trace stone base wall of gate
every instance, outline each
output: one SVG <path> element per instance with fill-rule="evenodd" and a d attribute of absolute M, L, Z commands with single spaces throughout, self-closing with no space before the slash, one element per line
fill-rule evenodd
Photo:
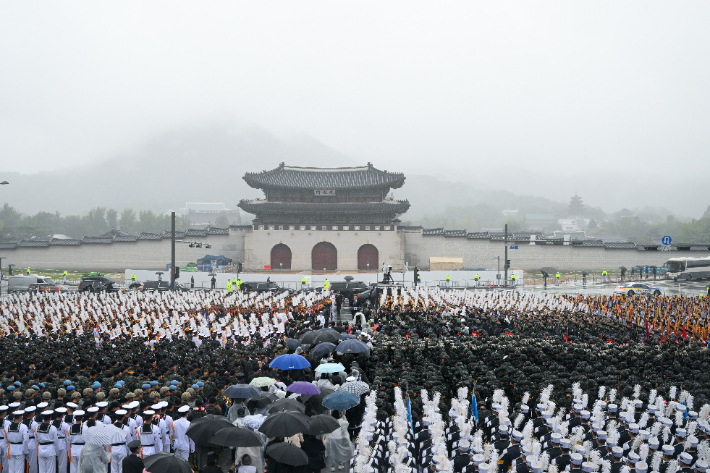
<path fill-rule="evenodd" d="M 387 262 L 396 270 L 401 270 L 404 263 L 404 257 L 403 236 L 395 231 L 335 231 L 281 230 L 254 230 L 245 234 L 245 266 L 247 271 L 258 271 L 271 264 L 271 250 L 275 245 L 282 243 L 288 246 L 292 253 L 291 271 L 312 271 L 312 261 L 311 256 L 313 247 L 320 242 L 330 242 L 337 248 L 337 270 L 348 271 L 356 271 L 358 267 L 358 250 L 362 245 L 369 244 L 374 245 L 379 251 L 379 267 L 372 270 L 379 270 L 383 262 Z"/>

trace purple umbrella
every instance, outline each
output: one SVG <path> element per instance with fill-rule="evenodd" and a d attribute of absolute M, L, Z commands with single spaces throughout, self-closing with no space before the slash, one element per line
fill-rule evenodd
<path fill-rule="evenodd" d="M 311 395 L 320 394 L 321 392 L 319 388 L 310 382 L 299 381 L 291 384 L 287 389 L 288 393 L 289 392 L 306 395 Z"/>

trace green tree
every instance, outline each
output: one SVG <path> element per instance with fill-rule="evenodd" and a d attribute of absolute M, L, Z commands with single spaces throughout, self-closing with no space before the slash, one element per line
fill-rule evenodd
<path fill-rule="evenodd" d="M 137 228 L 137 217 L 135 212 L 131 209 L 124 209 L 121 213 L 119 221 L 119 225 L 120 229 L 126 232 L 131 233 L 136 232 Z"/>
<path fill-rule="evenodd" d="M 117 211 L 113 209 L 109 209 L 106 213 L 106 221 L 109 228 L 109 230 L 117 228 L 118 224 L 118 213 Z"/>
<path fill-rule="evenodd" d="M 227 216 L 223 214 L 222 214 L 215 220 L 215 224 L 217 227 L 224 228 L 228 228 L 230 224 L 230 223 Z"/>
<path fill-rule="evenodd" d="M 102 207 L 97 207 L 90 210 L 84 219 L 86 223 L 86 229 L 91 237 L 105 233 L 110 229 L 106 217 L 106 209 Z"/>
<path fill-rule="evenodd" d="M 138 230 L 144 232 L 161 233 L 171 228 L 170 216 L 164 215 L 157 215 L 149 210 L 147 211 L 141 211 L 139 215 Z"/>
<path fill-rule="evenodd" d="M 190 228 L 191 222 L 188 215 L 184 215 L 180 216 L 176 216 L 176 229 L 180 231 L 185 231 Z"/>
<path fill-rule="evenodd" d="M 582 201 L 582 198 L 575 194 L 573 197 L 571 197 L 568 209 L 568 216 L 573 217 L 580 216 L 584 216 L 585 212 L 585 207 Z"/>

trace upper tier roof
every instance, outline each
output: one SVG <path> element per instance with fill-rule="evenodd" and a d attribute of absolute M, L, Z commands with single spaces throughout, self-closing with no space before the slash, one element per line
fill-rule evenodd
<path fill-rule="evenodd" d="M 315 168 L 286 166 L 282 163 L 278 168 L 258 173 L 246 173 L 244 179 L 251 187 L 262 188 L 271 187 L 297 189 L 358 189 L 372 187 L 380 187 L 399 188 L 404 184 L 405 176 L 401 173 L 393 173 L 376 169 L 370 164 L 360 167 L 338 168 Z"/>

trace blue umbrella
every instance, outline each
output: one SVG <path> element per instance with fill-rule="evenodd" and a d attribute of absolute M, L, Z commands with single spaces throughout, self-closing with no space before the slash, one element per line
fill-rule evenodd
<path fill-rule="evenodd" d="M 292 354 L 286 354 L 278 356 L 272 360 L 268 367 L 283 370 L 288 370 L 308 368 L 311 366 L 307 359 L 300 355 Z"/>
<path fill-rule="evenodd" d="M 343 354 L 350 353 L 365 353 L 369 355 L 370 350 L 368 346 L 360 340 L 355 339 L 351 339 L 342 341 L 336 348 L 336 352 Z"/>
<path fill-rule="evenodd" d="M 345 371 L 345 367 L 340 363 L 324 363 L 316 367 L 315 371 L 319 373 L 335 373 Z"/>
<path fill-rule="evenodd" d="M 236 385 L 231 385 L 224 391 L 223 396 L 233 399 L 236 398 L 247 399 L 260 396 L 260 391 L 253 386 L 245 384 L 238 384 Z"/>
<path fill-rule="evenodd" d="M 332 410 L 344 411 L 356 406 L 360 403 L 360 397 L 345 391 L 337 391 L 331 394 L 330 394 L 323 398 L 322 405 Z"/>
<path fill-rule="evenodd" d="M 328 342 L 324 342 L 319 344 L 315 347 L 310 350 L 310 356 L 314 359 L 318 359 L 330 354 L 336 347 L 336 345 L 332 343 Z"/>

